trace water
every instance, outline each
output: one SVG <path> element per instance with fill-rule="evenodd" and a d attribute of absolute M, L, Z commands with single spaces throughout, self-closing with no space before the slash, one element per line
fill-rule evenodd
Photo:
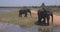
<path fill-rule="evenodd" d="M 9 12 L 19 10 L 21 8 L 0 8 L 0 12 Z"/>
<path fill-rule="evenodd" d="M 18 25 L 10 24 L 4 23 L 0 23 L 0 32 L 38 32 L 38 27 L 37 26 L 33 26 L 25 28 Z"/>
<path fill-rule="evenodd" d="M 39 32 L 38 28 L 39 29 L 39 27 L 38 26 L 31 26 L 31 27 L 23 27 L 19 25 L 9 24 L 8 23 L 0 23 L 0 32 Z M 60 32 L 60 27 L 56 27 L 53 29 L 53 32 Z M 46 30 L 46 29 L 43 29 L 42 31 L 46 32 L 47 31 L 47 32 L 52 32 L 51 29 L 48 29 Z M 41 29 L 40 30 L 41 31 Z M 40 28 L 41 28 L 41 27 Z M 42 27 L 43 28 L 43 27 Z"/>
<path fill-rule="evenodd" d="M 53 31 L 56 32 L 60 32 L 60 27 L 55 27 Z"/>

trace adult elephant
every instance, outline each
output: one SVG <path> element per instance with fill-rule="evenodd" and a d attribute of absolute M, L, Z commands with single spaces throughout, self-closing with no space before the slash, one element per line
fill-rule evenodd
<path fill-rule="evenodd" d="M 22 17 L 22 14 L 25 14 L 24 18 L 25 17 L 27 17 L 27 13 L 30 13 L 30 17 L 31 15 L 31 10 L 27 8 L 23 8 L 19 10 L 19 17 Z"/>
<path fill-rule="evenodd" d="M 53 12 L 51 10 L 44 8 L 40 9 L 39 9 L 37 13 L 38 13 L 38 24 L 45 25 L 45 24 L 49 25 L 50 15 L 52 19 L 52 24 L 53 22 Z M 47 22 L 46 24 L 46 20 L 47 18 Z M 42 21 L 42 19 L 43 19 L 43 20 Z"/>

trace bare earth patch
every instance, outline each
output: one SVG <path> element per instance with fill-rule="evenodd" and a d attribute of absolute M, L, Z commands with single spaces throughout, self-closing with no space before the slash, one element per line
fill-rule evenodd
<path fill-rule="evenodd" d="M 60 25 L 60 16 L 54 15 L 54 24 Z"/>

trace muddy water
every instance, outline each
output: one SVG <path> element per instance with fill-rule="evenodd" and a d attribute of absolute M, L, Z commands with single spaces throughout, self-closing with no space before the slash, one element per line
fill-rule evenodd
<path fill-rule="evenodd" d="M 33 26 L 28 28 L 24 28 L 18 25 L 9 24 L 1 23 L 0 24 L 0 32 L 38 32 L 38 27 L 37 26 Z"/>

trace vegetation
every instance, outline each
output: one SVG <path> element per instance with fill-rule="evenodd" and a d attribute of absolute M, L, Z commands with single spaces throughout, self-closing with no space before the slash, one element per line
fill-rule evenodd
<path fill-rule="evenodd" d="M 28 15 L 30 17 L 19 17 L 18 12 L 19 11 L 15 11 L 15 12 L 4 13 L 0 13 L 0 22 L 7 23 L 16 24 L 29 26 L 29 25 L 33 25 L 37 20 L 37 18 L 38 17 L 34 16 L 34 13 L 32 17 Z"/>
<path fill-rule="evenodd" d="M 45 7 L 46 6 L 44 2 L 43 4 L 42 2 L 41 7 Z"/>
<path fill-rule="evenodd" d="M 59 15 L 60 15 L 60 8 L 56 8 L 58 7 L 52 9 L 54 9 L 54 14 Z"/>

